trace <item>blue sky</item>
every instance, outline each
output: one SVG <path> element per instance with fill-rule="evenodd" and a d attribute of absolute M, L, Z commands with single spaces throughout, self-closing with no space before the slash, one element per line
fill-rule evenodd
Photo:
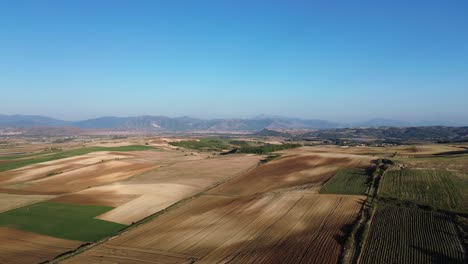
<path fill-rule="evenodd" d="M 185 115 L 204 118 L 223 117 L 248 117 L 265 114 L 344 121 L 358 121 L 378 117 L 410 121 L 421 120 L 443 120 L 468 122 L 468 1 L 245 1 L 241 0 L 231 1 L 121 1 L 117 0 L 81 1 L 0 1 L 0 114 L 38 114 L 72 120 L 108 115 L 129 116 L 146 114 L 176 116 Z"/>

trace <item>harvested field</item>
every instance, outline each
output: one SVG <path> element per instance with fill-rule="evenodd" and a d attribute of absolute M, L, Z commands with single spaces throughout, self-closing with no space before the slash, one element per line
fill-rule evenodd
<path fill-rule="evenodd" d="M 52 202 L 89 205 L 99 205 L 106 206 L 117 207 L 139 197 L 139 195 L 131 194 L 121 194 L 115 193 L 111 191 L 104 191 L 100 193 L 89 193 L 64 195 L 50 200 Z"/>
<path fill-rule="evenodd" d="M 83 243 L 79 241 L 68 240 L 27 232 L 17 230 L 9 228 L 0 227 L 0 262 L 3 263 L 15 264 L 32 263 L 40 263 L 51 259 L 64 252 L 72 250 L 80 246 Z"/>
<path fill-rule="evenodd" d="M 366 157 L 357 157 L 350 155 L 334 155 L 316 154 L 314 155 L 294 155 L 288 156 L 271 161 L 240 177 L 234 179 L 228 184 L 222 185 L 210 191 L 211 194 L 232 195 L 247 195 L 291 189 L 295 190 L 300 189 L 317 194 L 322 184 L 333 176 L 339 168 L 356 167 L 368 165 L 370 160 Z"/>
<path fill-rule="evenodd" d="M 27 205 L 46 200 L 53 198 L 55 196 L 45 195 L 22 195 L 8 194 L 0 193 L 0 213 L 3 212 L 16 208 Z"/>
<path fill-rule="evenodd" d="M 95 263 L 99 261 L 126 263 L 158 263 L 166 261 L 177 263 L 187 262 L 191 260 L 197 260 L 201 263 L 215 263 L 220 262 L 245 263 L 337 263 L 349 226 L 356 220 L 364 196 L 319 195 L 295 194 L 236 197 L 204 195 L 174 210 L 160 216 L 148 223 L 119 236 L 64 262 L 67 263 Z"/>
<path fill-rule="evenodd" d="M 20 186 L 21 190 L 42 192 L 45 194 L 69 193 L 85 189 L 90 187 L 103 185 L 123 180 L 150 169 L 153 165 L 149 164 L 140 164 L 129 161 L 111 160 L 111 161 L 99 163 L 94 165 L 87 166 L 67 172 L 62 173 L 37 180 L 28 182 L 27 184 Z"/>
<path fill-rule="evenodd" d="M 411 264 L 440 263 L 466 263 L 463 247 L 458 237 L 456 227 L 450 218 L 446 215 L 433 212 L 424 211 L 419 209 L 381 205 L 379 204 L 376 212 L 373 218 L 368 237 L 362 254 L 360 258 L 359 263 L 365 264 L 370 263 L 406 263 Z"/>
<path fill-rule="evenodd" d="M 0 164 L 0 171 L 5 171 L 19 168 L 34 164 L 73 157 L 76 156 L 88 154 L 93 152 L 106 151 L 139 151 L 144 150 L 153 149 L 153 147 L 147 146 L 133 145 L 128 146 L 116 147 L 111 148 L 99 147 L 93 146 L 95 147 L 80 148 L 69 150 L 56 152 L 52 154 L 43 156 L 26 159 L 22 159 L 14 160 L 8 163 Z"/>
<path fill-rule="evenodd" d="M 132 157 L 134 155 L 124 153 L 96 152 L 89 154 L 50 161 L 29 165 L 21 168 L 3 172 L 0 172 L 0 184 L 8 184 L 29 181 L 43 178 L 51 176 L 55 174 L 71 171 L 83 167 L 106 161 L 121 159 Z"/>
<path fill-rule="evenodd" d="M 256 165 L 259 161 L 261 157 L 252 155 L 233 155 L 229 156 L 219 156 L 215 158 L 192 161 L 185 161 L 161 167 L 144 173 L 125 181 L 109 185 L 87 189 L 82 191 L 71 197 L 65 196 L 59 198 L 61 202 L 76 203 L 81 203 L 85 200 L 92 204 L 95 197 L 109 197 L 110 204 L 106 204 L 102 198 L 94 204 L 115 206 L 113 200 L 122 197 L 134 196 L 137 198 L 120 205 L 116 208 L 98 217 L 100 219 L 125 224 L 130 224 L 166 208 L 180 200 L 194 195 L 215 184 L 223 180 L 240 175 Z"/>
<path fill-rule="evenodd" d="M 424 145 L 405 146 L 407 145 L 396 146 L 374 147 L 365 146 L 359 147 L 342 147 L 333 145 L 323 146 L 309 146 L 300 148 L 296 150 L 285 150 L 280 153 L 290 154 L 293 153 L 299 154 L 297 153 L 338 153 L 347 154 L 370 155 L 374 155 L 392 157 L 410 157 L 429 156 L 435 154 L 446 152 L 464 150 L 463 146 L 453 146 L 442 144 L 422 144 Z"/>

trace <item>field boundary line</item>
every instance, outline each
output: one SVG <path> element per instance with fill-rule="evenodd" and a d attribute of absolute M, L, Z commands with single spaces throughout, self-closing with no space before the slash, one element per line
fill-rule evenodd
<path fill-rule="evenodd" d="M 59 263 L 64 260 L 72 257 L 104 243 L 110 240 L 115 237 L 119 236 L 152 220 L 163 214 L 167 213 L 172 210 L 184 205 L 189 202 L 203 195 L 208 191 L 214 188 L 246 173 L 252 170 L 265 163 L 258 162 L 258 163 L 254 165 L 242 172 L 236 174 L 232 176 L 225 178 L 201 191 L 189 197 L 184 198 L 173 204 L 130 225 L 113 235 L 105 238 L 99 241 L 94 242 L 86 243 L 77 248 L 77 249 L 60 254 L 52 260 L 43 262 L 53 264 Z"/>

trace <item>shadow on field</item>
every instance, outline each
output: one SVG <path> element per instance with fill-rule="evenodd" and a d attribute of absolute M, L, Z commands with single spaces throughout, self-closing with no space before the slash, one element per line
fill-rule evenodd
<path fill-rule="evenodd" d="M 234 234 L 230 235 L 222 242 L 227 242 L 230 237 L 237 236 L 243 241 L 237 241 L 233 243 L 225 243 L 219 247 L 215 245 L 211 248 L 202 248 L 193 252 L 199 252 L 203 251 L 209 254 L 204 256 L 200 256 L 202 261 L 209 263 L 215 263 L 221 261 L 231 263 L 338 263 L 347 239 L 353 228 L 354 223 L 337 226 L 338 223 L 334 223 L 333 219 L 324 216 L 322 220 L 309 225 L 310 222 L 303 222 L 304 225 L 296 225 L 296 223 L 281 223 L 282 216 L 278 216 L 278 219 L 270 223 L 260 232 L 256 231 L 252 232 L 249 237 L 244 234 L 245 227 L 239 227 L 239 231 Z M 262 215 L 264 211 L 262 207 L 255 210 L 249 211 L 242 210 L 242 214 L 248 212 L 243 218 L 255 219 Z M 364 201 L 358 202 L 362 205 Z"/>
<path fill-rule="evenodd" d="M 431 259 L 431 263 L 450 264 L 461 264 L 466 263 L 462 260 L 461 260 L 447 256 L 439 252 L 434 251 L 422 248 L 417 246 L 411 245 L 410 247 L 420 252 L 425 255 L 429 256 Z"/>

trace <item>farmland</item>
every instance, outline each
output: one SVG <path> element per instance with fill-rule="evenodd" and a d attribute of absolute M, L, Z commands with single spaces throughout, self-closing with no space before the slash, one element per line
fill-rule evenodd
<path fill-rule="evenodd" d="M 157 212 L 182 199 L 192 196 L 209 187 L 219 182 L 244 173 L 258 163 L 260 159 L 258 156 L 244 155 L 236 155 L 234 156 L 221 156 L 215 159 L 190 160 L 166 165 L 135 176 L 128 180 L 113 184 L 86 189 L 75 193 L 70 196 L 63 196 L 59 198 L 60 202 L 67 198 L 69 203 L 81 203 L 85 202 L 112 206 L 116 199 L 124 199 L 132 194 L 134 198 L 119 205 L 114 209 L 97 217 L 100 219 L 125 224 L 130 224 Z M 104 202 L 102 196 L 108 197 L 108 203 Z"/>
<path fill-rule="evenodd" d="M 372 206 L 374 213 L 372 218 L 363 237 L 365 242 L 358 263 L 374 263 L 377 258 L 383 263 L 467 263 L 467 237 L 468 226 L 462 222 L 466 222 L 467 181 L 465 167 L 467 156 L 462 154 L 457 156 L 445 157 L 435 153 L 396 158 L 398 165 L 391 167 L 383 173 L 379 186 L 377 201 Z"/>
<path fill-rule="evenodd" d="M 83 242 L 79 241 L 67 240 L 38 234 L 29 232 L 21 231 L 15 229 L 0 227 L 0 259 L 1 263 L 21 264 L 28 263 L 41 263 L 45 261 L 50 260 L 62 253 L 73 250 L 80 246 Z"/>
<path fill-rule="evenodd" d="M 114 223 L 96 219 L 94 217 L 113 209 L 110 207 L 87 205 L 69 204 L 46 202 L 42 202 L 8 211 L 0 214 L 0 226 L 61 238 L 65 239 L 81 241 L 94 241 L 103 238 L 120 230 L 126 226 Z"/>
<path fill-rule="evenodd" d="M 392 170 L 386 172 L 382 179 L 379 194 L 380 196 L 394 198 L 402 200 L 406 200 L 440 209 L 464 212 L 468 212 L 468 178 L 463 175 L 458 175 L 453 172 L 441 170 L 406 169 Z"/>
<path fill-rule="evenodd" d="M 238 140 L 231 140 L 223 138 L 202 138 L 200 139 L 175 142 L 171 142 L 170 145 L 201 151 L 227 151 L 231 150 L 232 152 L 241 153 L 266 154 L 273 152 L 282 150 L 287 149 L 300 147 L 302 145 L 298 144 L 285 143 L 283 144 L 273 144 L 265 143 L 253 142 Z"/>
<path fill-rule="evenodd" d="M 378 258 L 405 263 L 465 262 L 463 235 L 459 233 L 465 210 L 466 180 L 463 154 L 451 155 L 453 162 L 448 170 L 442 170 L 446 157 L 437 155 L 438 151 L 454 151 L 458 148 L 443 146 L 398 146 L 393 148 L 340 148 L 332 146 L 301 147 L 288 141 L 242 137 L 186 138 L 140 138 L 136 137 L 92 142 L 85 145 L 68 140 L 52 146 L 45 144 L 31 145 L 20 143 L 0 157 L 0 165 L 26 160 L 36 160 L 30 164 L 0 172 L 0 260 L 7 259 L 9 263 L 40 262 L 50 260 L 68 251 L 72 251 L 54 261 L 66 263 L 182 263 L 186 262 L 207 263 L 226 262 L 241 263 L 369 263 Z M 382 158 L 393 158 L 395 149 L 406 154 L 395 157 L 396 164 L 380 167 Z M 408 240 L 398 247 L 391 244 L 401 240 Z M 76 251 L 77 247 L 88 242 L 92 243 Z M 383 238 L 391 230 L 401 230 Z"/>
<path fill-rule="evenodd" d="M 464 263 L 464 253 L 463 248 L 459 241 L 456 228 L 450 217 L 439 213 L 424 211 L 419 209 L 398 207 L 379 204 L 373 218 L 365 248 L 359 262 L 363 264 L 374 263 L 378 260 L 382 263 L 414 263 L 418 264 L 429 263 Z"/>
<path fill-rule="evenodd" d="M 370 178 L 366 169 L 340 169 L 320 190 L 320 194 L 342 194 L 361 195 L 365 195 L 367 189 L 370 183 Z"/>
<path fill-rule="evenodd" d="M 331 155 L 308 153 L 297 155 L 290 155 L 276 159 L 237 176 L 201 194 L 197 197 L 141 225 L 110 240 L 65 261 L 65 263 L 76 263 L 104 261 L 124 263 L 165 262 L 177 262 L 196 261 L 202 263 L 215 263 L 221 261 L 227 261 L 235 263 L 269 263 L 273 262 L 292 263 L 335 263 L 340 259 L 346 239 L 359 214 L 366 197 L 357 195 L 338 195 L 318 194 L 321 185 L 341 168 L 354 168 L 369 165 L 371 160 L 367 157 L 348 155 Z M 155 170 L 131 179 L 128 184 L 140 183 L 174 174 L 169 168 L 165 173 Z M 287 250 L 290 254 L 282 254 L 283 250 Z"/>
<path fill-rule="evenodd" d="M 249 195 L 259 193 L 289 190 L 297 190 L 306 191 L 310 193 L 317 193 L 322 185 L 333 176 L 341 168 L 349 168 L 369 165 L 370 159 L 365 157 L 348 155 L 334 155 L 310 154 L 284 156 L 267 163 L 265 166 L 261 166 L 240 177 L 233 180 L 228 184 L 222 185 L 208 192 L 213 194 L 234 195 Z"/>
<path fill-rule="evenodd" d="M 110 147 L 99 147 L 79 148 L 74 150 L 54 152 L 51 154 L 39 157 L 29 158 L 24 159 L 20 158 L 10 162 L 6 163 L 0 163 L 0 172 L 3 171 L 10 170 L 22 167 L 33 164 L 49 161 L 67 158 L 75 156 L 82 155 L 94 152 L 103 151 L 130 151 L 147 150 L 153 148 L 148 146 L 144 146 L 132 145 L 134 146 Z M 29 155 L 25 157 L 30 157 Z M 11 158 L 11 156 L 7 158 Z"/>
<path fill-rule="evenodd" d="M 202 263 L 216 263 L 222 261 L 237 263 L 336 263 L 341 251 L 341 240 L 335 237 L 346 237 L 342 227 L 351 224 L 357 216 L 363 198 L 359 196 L 352 197 L 348 196 L 300 194 L 287 194 L 285 195 L 271 195 L 238 198 L 234 197 L 205 195 L 142 226 L 75 257 L 64 263 L 91 263 L 104 259 L 110 262 L 129 263 L 144 263 L 144 261 L 169 259 L 168 255 L 173 254 L 171 262 L 180 262 L 196 260 Z M 135 254 L 143 251 L 144 255 Z M 285 249 L 289 254 L 284 254 Z"/>
<path fill-rule="evenodd" d="M 227 150 L 233 147 L 246 144 L 246 142 L 242 141 L 233 141 L 226 138 L 199 138 L 201 139 L 196 139 L 172 142 L 171 141 L 170 145 L 178 147 L 182 147 L 195 150 L 202 151 L 220 151 Z"/>

